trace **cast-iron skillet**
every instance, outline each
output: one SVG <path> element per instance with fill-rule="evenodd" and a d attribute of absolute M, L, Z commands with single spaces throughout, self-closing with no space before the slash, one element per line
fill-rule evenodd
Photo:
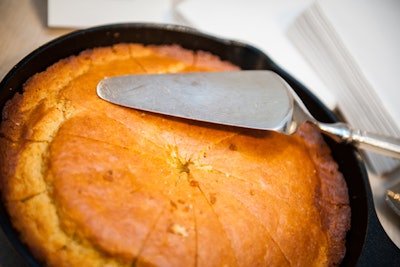
<path fill-rule="evenodd" d="M 291 85 L 301 98 L 315 118 L 324 122 L 336 122 L 337 118 L 313 94 L 259 50 L 246 44 L 218 38 L 198 32 L 190 28 L 173 25 L 147 24 L 116 24 L 97 27 L 77 31 L 58 38 L 32 52 L 16 65 L 6 76 L 0 84 L 0 109 L 3 109 L 5 102 L 13 96 L 16 92 L 20 92 L 23 84 L 30 76 L 45 69 L 58 60 L 80 52 L 86 49 L 101 46 L 106 46 L 121 42 L 135 42 L 145 44 L 178 44 L 185 48 L 193 50 L 204 50 L 219 55 L 222 59 L 230 61 L 244 69 L 266 69 L 274 71 L 279 74 Z M 347 236 L 347 252 L 341 266 L 393 266 L 400 261 L 400 254 L 397 248 L 386 235 L 377 218 L 373 204 L 372 195 L 366 170 L 358 152 L 351 146 L 336 143 L 326 137 L 335 159 L 340 166 L 340 171 L 344 174 L 348 187 L 352 212 L 351 229 Z M 4 232 L 12 245 L 30 266 L 40 266 L 39 262 L 33 257 L 25 245 L 21 243 L 16 232 L 11 225 L 2 202 L 0 208 L 0 222 Z"/>

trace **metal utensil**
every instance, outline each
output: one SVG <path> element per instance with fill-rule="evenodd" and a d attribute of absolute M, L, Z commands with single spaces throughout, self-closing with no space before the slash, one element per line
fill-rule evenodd
<path fill-rule="evenodd" d="M 298 96 L 280 76 L 271 71 L 257 70 L 253 71 L 217 72 L 203 72 L 168 74 L 153 74 L 118 76 L 104 79 L 97 85 L 97 95 L 103 99 L 116 104 L 141 110 L 154 112 L 179 117 L 208 122 L 255 129 L 272 130 L 288 134 L 294 133 L 301 124 L 307 121 L 313 123 L 336 141 L 349 143 L 361 148 L 395 158 L 400 158 L 400 139 L 370 133 L 356 129 L 351 129 L 346 123 L 323 123 L 318 121 L 311 115 Z"/>
<path fill-rule="evenodd" d="M 388 189 L 386 193 L 386 203 L 394 210 L 396 214 L 400 216 L 400 183 L 397 183 L 397 184 Z"/>

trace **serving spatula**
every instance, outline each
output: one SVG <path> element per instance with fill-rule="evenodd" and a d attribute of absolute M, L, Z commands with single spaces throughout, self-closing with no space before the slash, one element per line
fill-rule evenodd
<path fill-rule="evenodd" d="M 272 71 L 260 70 L 253 71 L 213 72 L 201 72 L 166 74 L 146 74 L 119 76 L 106 78 L 97 85 L 97 93 L 100 98 L 115 104 L 146 111 L 195 120 L 254 129 L 271 130 L 289 134 L 294 133 L 300 125 L 307 121 L 316 125 L 325 133 L 338 142 L 350 143 L 360 148 L 396 158 L 400 158 L 400 139 L 370 133 L 356 129 L 351 129 L 346 123 L 323 123 L 316 120 L 309 112 L 298 96 L 286 82 L 278 75 Z"/>

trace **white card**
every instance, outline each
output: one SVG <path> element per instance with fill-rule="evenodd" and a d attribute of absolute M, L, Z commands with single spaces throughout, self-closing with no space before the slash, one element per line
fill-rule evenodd
<path fill-rule="evenodd" d="M 48 27 L 83 28 L 104 24 L 132 22 L 147 22 L 162 23 L 167 21 L 170 14 L 171 5 L 170 0 L 48 0 Z"/>

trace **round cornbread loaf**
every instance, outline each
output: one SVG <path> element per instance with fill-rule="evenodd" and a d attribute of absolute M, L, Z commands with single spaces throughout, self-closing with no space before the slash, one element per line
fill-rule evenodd
<path fill-rule="evenodd" d="M 197 122 L 143 112 L 111 104 L 96 96 L 96 84 L 105 77 L 136 73 L 156 73 L 198 71 L 236 71 L 237 67 L 207 52 L 186 50 L 176 45 L 146 46 L 139 44 L 120 44 L 110 47 L 94 48 L 62 60 L 30 78 L 24 86 L 22 94 L 17 94 L 5 105 L 1 126 L 0 149 L 1 193 L 10 217 L 22 240 L 39 260 L 51 266 L 337 266 L 345 255 L 345 235 L 350 226 L 350 209 L 346 183 L 321 135 L 312 125 L 304 124 L 295 135 L 289 136 L 273 132 L 249 130 Z"/>

